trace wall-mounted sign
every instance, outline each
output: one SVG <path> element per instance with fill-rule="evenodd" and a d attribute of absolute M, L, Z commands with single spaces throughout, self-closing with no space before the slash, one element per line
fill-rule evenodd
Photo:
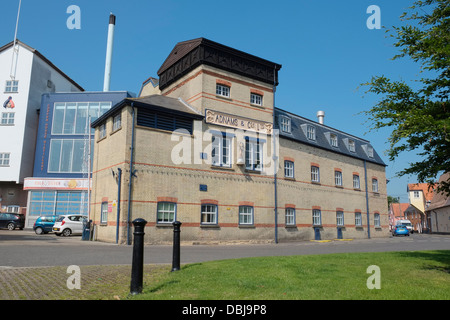
<path fill-rule="evenodd" d="M 89 179 L 41 179 L 25 178 L 24 181 L 24 190 L 44 190 L 48 189 L 57 190 L 87 190 L 89 185 Z"/>
<path fill-rule="evenodd" d="M 211 110 L 206 110 L 205 122 L 207 123 L 224 126 L 247 131 L 252 131 L 260 133 L 271 134 L 273 127 L 272 123 L 260 121 L 252 119 L 241 117 L 234 115 L 224 113 Z"/>

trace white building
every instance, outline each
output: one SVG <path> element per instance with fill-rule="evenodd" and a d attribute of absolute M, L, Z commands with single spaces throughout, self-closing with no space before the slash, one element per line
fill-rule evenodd
<path fill-rule="evenodd" d="M 36 137 L 38 126 L 39 110 L 41 106 L 41 97 L 43 93 L 52 92 L 75 92 L 84 91 L 84 89 L 59 69 L 39 52 L 17 39 L 15 46 L 13 41 L 0 48 L 0 100 L 1 104 L 0 121 L 0 172 L 0 207 L 2 211 L 19 212 L 21 207 L 27 207 L 27 192 L 23 190 L 23 178 L 32 176 L 33 171 Z"/>

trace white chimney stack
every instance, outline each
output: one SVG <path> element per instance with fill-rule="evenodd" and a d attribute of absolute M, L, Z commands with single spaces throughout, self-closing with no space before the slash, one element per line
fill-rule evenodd
<path fill-rule="evenodd" d="M 324 124 L 324 122 L 325 112 L 323 111 L 318 111 L 317 114 L 318 121 L 320 124 Z"/>
<path fill-rule="evenodd" d="M 109 91 L 110 89 L 111 69 L 112 53 L 114 38 L 114 32 L 116 16 L 111 13 L 109 19 L 108 37 L 107 42 L 106 60 L 105 67 L 105 69 L 103 91 Z"/>

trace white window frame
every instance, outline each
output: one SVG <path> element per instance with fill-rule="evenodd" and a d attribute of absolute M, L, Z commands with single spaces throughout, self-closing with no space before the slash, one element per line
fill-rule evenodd
<path fill-rule="evenodd" d="M 367 149 L 367 153 L 370 158 L 373 158 L 374 156 L 374 149 L 372 147 L 368 146 Z"/>
<path fill-rule="evenodd" d="M 254 221 L 254 210 L 253 206 L 249 206 L 245 205 L 243 206 L 239 206 L 239 225 L 252 225 L 254 224 L 253 219 Z"/>
<path fill-rule="evenodd" d="M 337 211 L 336 214 L 336 225 L 341 227 L 344 226 L 344 212 L 342 211 Z"/>
<path fill-rule="evenodd" d="M 353 188 L 356 189 L 360 189 L 360 179 L 359 175 L 354 174 L 353 177 Z"/>
<path fill-rule="evenodd" d="M 296 224 L 296 219 L 295 208 L 289 207 L 288 206 L 285 210 L 285 222 L 286 226 L 295 226 Z"/>
<path fill-rule="evenodd" d="M 251 93 L 250 96 L 250 103 L 254 105 L 261 106 L 262 106 L 262 104 L 263 96 L 259 94 L 253 93 Z"/>
<path fill-rule="evenodd" d="M 222 132 L 212 132 L 211 141 L 211 162 L 212 166 L 227 167 L 231 168 L 232 164 L 232 141 L 233 136 L 227 134 Z"/>
<path fill-rule="evenodd" d="M 315 127 L 311 125 L 307 125 L 307 137 L 309 140 L 316 141 L 316 132 Z"/>
<path fill-rule="evenodd" d="M 280 127 L 281 131 L 288 133 L 291 133 L 291 119 L 288 117 L 284 116 L 280 116 Z"/>
<path fill-rule="evenodd" d="M 106 127 L 106 123 L 104 123 L 99 126 L 99 140 L 105 138 L 107 135 Z"/>
<path fill-rule="evenodd" d="M 348 143 L 349 151 L 354 152 L 356 151 L 356 145 L 354 140 L 350 140 L 349 138 Z"/>
<path fill-rule="evenodd" d="M 372 192 L 378 193 L 378 179 L 374 178 L 372 180 Z"/>
<path fill-rule="evenodd" d="M 177 204 L 175 202 L 161 201 L 157 203 L 157 224 L 164 224 L 173 223 L 176 219 L 177 208 Z M 173 214 L 173 219 L 171 220 L 169 219 L 171 214 Z M 160 205 L 162 205 L 162 209 L 161 207 Z"/>
<path fill-rule="evenodd" d="M 231 89 L 230 87 L 222 84 L 217 83 L 216 86 L 216 95 L 219 96 L 228 98 L 230 97 L 230 93 Z"/>
<path fill-rule="evenodd" d="M 85 139 L 50 139 L 50 147 L 48 161 L 47 171 L 50 173 L 82 173 L 88 171 L 87 166 L 87 159 L 88 155 L 87 150 L 89 142 Z M 65 141 L 70 141 L 72 146 L 71 147 L 71 152 L 70 163 L 67 165 L 71 168 L 67 171 L 61 171 L 62 165 L 62 160 L 64 144 Z M 81 171 L 73 171 L 74 165 L 74 161 L 78 155 L 75 149 L 75 142 L 83 142 L 83 159 L 81 165 Z M 59 153 L 58 166 L 58 170 L 52 170 L 51 165 L 52 163 L 53 149 L 55 146 L 56 141 L 61 141 Z M 91 141 L 91 151 L 94 144 L 94 141 Z M 91 153 L 91 161 L 93 157 L 93 153 Z M 92 160 L 91 162 L 91 170 L 92 168 Z"/>
<path fill-rule="evenodd" d="M 5 93 L 16 93 L 18 92 L 19 80 L 6 80 L 5 87 Z"/>
<path fill-rule="evenodd" d="M 5 167 L 11 166 L 10 165 L 10 153 L 6 152 L 2 152 L 1 154 L 0 152 L 0 166 Z"/>
<path fill-rule="evenodd" d="M 105 201 L 101 203 L 101 212 L 100 223 L 103 224 L 107 224 L 108 218 L 108 201 Z"/>
<path fill-rule="evenodd" d="M 289 160 L 285 160 L 284 163 L 284 171 L 285 177 L 290 178 L 294 178 L 294 162 Z"/>
<path fill-rule="evenodd" d="M 335 185 L 338 186 L 343 186 L 343 179 L 342 172 L 338 170 L 335 170 Z"/>
<path fill-rule="evenodd" d="M 120 129 L 121 127 L 121 113 L 117 114 L 113 117 L 113 131 L 116 131 Z"/>
<path fill-rule="evenodd" d="M 320 182 L 320 168 L 317 166 L 311 166 L 311 181 L 314 182 Z"/>
<path fill-rule="evenodd" d="M 374 213 L 374 227 L 381 227 L 381 225 L 380 214 L 378 213 Z"/>
<path fill-rule="evenodd" d="M 8 206 L 7 207 L 7 211 L 5 212 L 10 213 L 19 213 L 20 206 L 16 205 L 10 205 Z"/>
<path fill-rule="evenodd" d="M 15 123 L 15 112 L 3 112 L 2 115 L 1 121 L 1 125 L 14 125 Z"/>
<path fill-rule="evenodd" d="M 338 147 L 338 139 L 337 135 L 332 133 L 331 135 L 330 133 L 330 142 L 331 146 L 336 147 Z"/>
<path fill-rule="evenodd" d="M 218 205 L 214 204 L 205 203 L 201 205 L 201 224 L 204 225 L 216 225 L 218 222 Z"/>
<path fill-rule="evenodd" d="M 355 226 L 362 226 L 362 213 L 360 212 L 355 212 Z"/>
<path fill-rule="evenodd" d="M 312 222 L 313 226 L 320 226 L 322 225 L 321 214 L 321 210 L 319 209 L 313 209 L 312 212 Z"/>
<path fill-rule="evenodd" d="M 264 141 L 260 139 L 256 139 L 248 137 L 246 137 L 245 154 L 245 165 L 247 170 L 254 171 L 263 171 L 263 149 Z"/>

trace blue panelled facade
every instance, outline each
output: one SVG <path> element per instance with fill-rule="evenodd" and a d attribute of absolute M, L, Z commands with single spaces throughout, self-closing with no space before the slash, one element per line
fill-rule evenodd
<path fill-rule="evenodd" d="M 90 124 L 113 106 L 126 98 L 133 97 L 131 93 L 124 91 L 116 92 L 88 92 L 66 93 L 53 93 L 43 94 L 41 104 L 35 154 L 33 176 L 25 179 L 24 189 L 29 192 L 28 199 L 26 227 L 31 227 L 36 219 L 40 216 L 71 214 L 87 214 L 89 202 L 88 196 L 90 168 L 89 153 L 92 161 L 94 142 L 94 129 L 90 129 Z"/>

